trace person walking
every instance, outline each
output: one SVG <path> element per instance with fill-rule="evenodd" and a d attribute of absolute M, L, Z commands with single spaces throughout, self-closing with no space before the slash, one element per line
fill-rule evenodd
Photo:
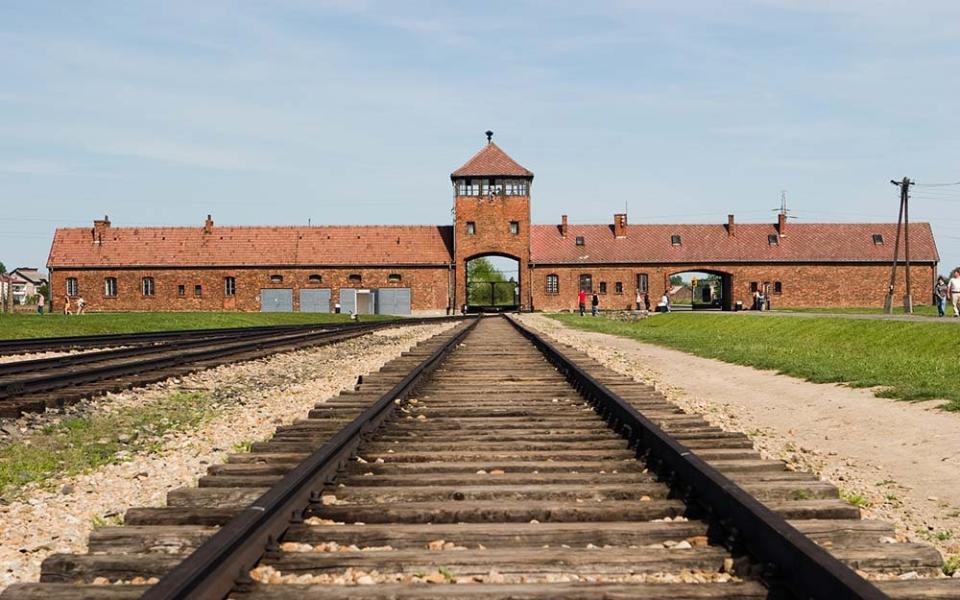
<path fill-rule="evenodd" d="M 954 270 L 953 275 L 949 281 L 947 292 L 949 300 L 953 308 L 954 314 L 954 318 L 960 318 L 960 268 Z"/>
<path fill-rule="evenodd" d="M 38 297 L 37 310 L 38 314 L 43 315 L 44 311 L 45 299 L 43 294 L 41 293 Z"/>
<path fill-rule="evenodd" d="M 63 311 L 64 315 L 71 315 L 71 298 L 69 294 L 65 294 L 64 298 L 64 302 Z"/>
<path fill-rule="evenodd" d="M 595 292 L 592 296 L 591 305 L 591 314 L 595 317 L 598 313 L 599 297 Z"/>
<path fill-rule="evenodd" d="M 947 297 L 947 286 L 943 276 L 938 276 L 938 278 L 934 290 L 934 297 L 937 307 L 939 317 L 945 317 L 945 308 Z"/>
<path fill-rule="evenodd" d="M 642 305 L 643 299 L 642 295 L 639 289 L 638 289 L 636 293 L 635 300 L 636 310 L 638 311 L 642 309 Z"/>
<path fill-rule="evenodd" d="M 586 295 L 585 290 L 581 289 L 578 293 L 578 302 L 580 317 L 584 316 L 586 305 Z"/>
<path fill-rule="evenodd" d="M 80 315 L 84 314 L 85 308 L 85 301 L 83 297 L 79 297 L 77 301 L 77 310 L 76 315 Z"/>

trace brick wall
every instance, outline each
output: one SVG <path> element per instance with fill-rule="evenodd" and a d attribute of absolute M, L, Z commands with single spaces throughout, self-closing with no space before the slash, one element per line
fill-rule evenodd
<path fill-rule="evenodd" d="M 459 308 L 465 302 L 466 276 L 466 261 L 479 255 L 490 254 L 505 255 L 519 259 L 520 302 L 525 308 L 528 303 L 528 273 L 525 267 L 530 261 L 530 198 L 526 196 L 456 196 L 455 201 L 455 259 L 456 269 L 455 306 Z M 518 234 L 512 234 L 509 226 L 513 220 L 519 224 Z M 475 234 L 467 235 L 467 222 L 475 223 Z"/>
<path fill-rule="evenodd" d="M 748 308 L 752 302 L 751 282 L 770 283 L 771 293 L 775 282 L 781 282 L 782 293 L 770 295 L 772 308 L 801 307 L 849 307 L 882 306 L 889 280 L 889 265 L 832 265 L 812 264 L 790 265 L 691 265 L 576 266 L 538 266 L 532 270 L 533 306 L 535 310 L 575 310 L 580 274 L 591 274 L 595 292 L 601 282 L 607 282 L 607 293 L 599 295 L 601 309 L 622 309 L 631 307 L 635 301 L 637 273 L 647 273 L 651 305 L 655 305 L 669 284 L 670 274 L 694 271 L 712 271 L 730 274 L 732 302 L 741 301 Z M 932 264 L 911 266 L 911 277 L 914 305 L 930 304 L 936 269 Z M 550 273 L 559 277 L 559 294 L 546 294 L 546 277 Z M 895 298 L 898 305 L 905 289 L 905 272 L 899 267 Z M 623 282 L 623 294 L 615 294 L 616 281 Z"/>
<path fill-rule="evenodd" d="M 331 288 L 331 303 L 339 302 L 339 288 L 375 289 L 386 288 L 411 288 L 411 309 L 416 312 L 444 312 L 448 304 L 449 272 L 447 267 L 363 268 L 244 268 L 230 269 L 201 267 L 178 269 L 118 269 L 52 270 L 51 275 L 51 292 L 56 310 L 62 310 L 68 277 L 74 277 L 78 280 L 79 296 L 84 297 L 88 311 L 219 311 L 223 310 L 260 311 L 260 290 L 267 288 L 293 288 L 294 310 L 299 311 L 299 290 L 305 288 Z M 143 277 L 154 277 L 156 295 L 148 297 L 141 293 L 141 282 Z M 117 296 L 108 298 L 104 294 L 104 280 L 114 276 L 117 280 Z M 237 291 L 233 297 L 225 296 L 224 277 L 235 277 Z M 310 275 L 321 275 L 321 283 L 310 283 Z M 358 283 L 349 280 L 350 274 L 359 274 L 362 280 Z M 282 283 L 272 283 L 270 278 L 275 275 L 283 277 Z M 400 274 L 400 282 L 389 281 L 390 274 Z M 194 290 L 197 285 L 201 285 L 201 295 L 197 296 Z M 184 296 L 177 293 L 180 285 L 184 286 Z"/>

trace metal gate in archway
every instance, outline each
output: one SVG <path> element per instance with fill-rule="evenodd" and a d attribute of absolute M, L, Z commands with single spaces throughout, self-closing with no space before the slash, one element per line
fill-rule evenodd
<path fill-rule="evenodd" d="M 466 303 L 468 312 L 500 312 L 517 310 L 519 306 L 519 286 L 517 282 L 509 280 L 507 281 L 467 281 Z"/>

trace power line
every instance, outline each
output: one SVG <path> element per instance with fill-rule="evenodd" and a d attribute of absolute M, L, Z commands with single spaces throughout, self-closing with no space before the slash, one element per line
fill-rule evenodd
<path fill-rule="evenodd" d="M 948 183 L 938 183 L 926 184 L 912 183 L 919 187 L 938 187 L 955 186 L 960 185 L 960 181 L 956 182 Z"/>

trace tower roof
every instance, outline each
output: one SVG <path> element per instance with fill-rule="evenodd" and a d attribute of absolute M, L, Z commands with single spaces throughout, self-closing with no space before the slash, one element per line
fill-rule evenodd
<path fill-rule="evenodd" d="M 501 148 L 491 141 L 471 158 L 462 166 L 451 174 L 451 178 L 474 176 L 500 176 L 532 178 L 534 174 L 519 164 L 504 152 Z"/>

